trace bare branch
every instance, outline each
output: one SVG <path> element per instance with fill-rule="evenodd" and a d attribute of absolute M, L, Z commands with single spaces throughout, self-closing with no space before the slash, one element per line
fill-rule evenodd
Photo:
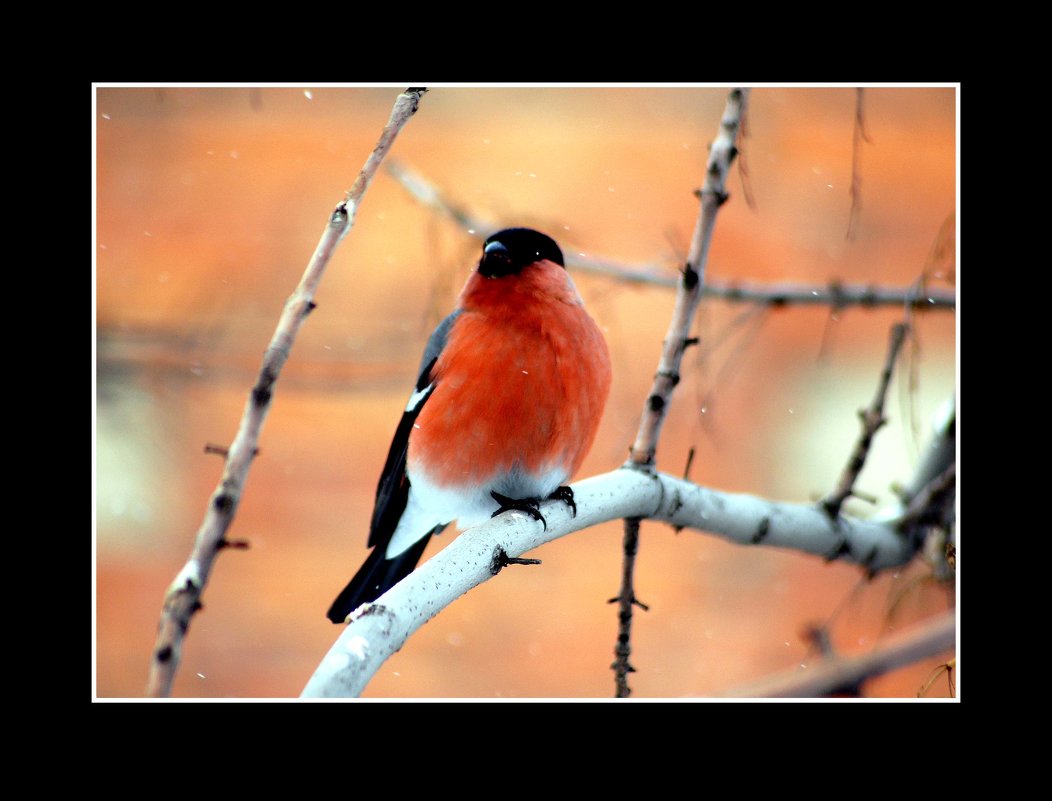
<path fill-rule="evenodd" d="M 931 480 L 924 488 L 913 497 L 908 506 L 902 522 L 907 525 L 941 523 L 944 517 L 943 506 L 947 501 L 952 499 L 951 491 L 955 489 L 956 483 L 956 463 L 947 467 L 945 471 Z"/>
<path fill-rule="evenodd" d="M 918 697 L 923 697 L 942 673 L 947 673 L 948 689 L 952 696 L 955 691 L 953 679 L 953 671 L 956 666 L 956 659 L 950 659 L 946 663 L 936 666 L 926 681 L 920 688 L 917 693 Z"/>
<path fill-rule="evenodd" d="M 769 678 L 726 694 L 733 697 L 790 697 L 809 698 L 826 697 L 853 690 L 866 680 L 919 661 L 931 658 L 954 648 L 956 639 L 956 626 L 955 613 L 951 611 L 936 619 L 912 627 L 887 638 L 871 653 L 855 657 L 832 656 L 814 666 Z"/>
<path fill-rule="evenodd" d="M 489 221 L 482 221 L 441 193 L 438 188 L 418 173 L 406 167 L 396 160 L 392 160 L 385 165 L 386 171 L 416 200 L 427 208 L 449 218 L 478 239 L 484 240 L 494 225 Z"/>
<path fill-rule="evenodd" d="M 425 89 L 409 89 L 397 97 L 388 122 L 353 186 L 331 214 L 315 251 L 297 287 L 287 301 L 264 358 L 256 383 L 251 391 L 235 438 L 227 453 L 223 475 L 209 502 L 205 517 L 197 533 L 191 556 L 167 591 L 161 615 L 146 692 L 150 696 L 168 697 L 181 657 L 182 644 L 193 614 L 202 607 L 201 598 L 216 556 L 224 547 L 237 544 L 225 538 L 238 507 L 262 427 L 271 404 L 275 383 L 288 357 L 295 338 L 307 315 L 315 308 L 314 297 L 321 278 L 336 247 L 353 225 L 357 209 L 381 162 L 404 125 L 415 112 Z"/>
<path fill-rule="evenodd" d="M 700 193 L 701 208 L 678 289 L 673 312 L 654 382 L 646 402 L 636 439 L 630 451 L 629 464 L 647 468 L 653 465 L 659 435 L 673 390 L 680 379 L 680 366 L 703 286 L 706 265 L 717 213 L 728 197 L 725 187 L 726 176 L 736 153 L 735 143 L 741 118 L 748 98 L 748 89 L 735 89 L 729 95 L 718 135 L 711 145 L 704 186 Z"/>
<path fill-rule="evenodd" d="M 956 461 L 956 404 L 954 398 L 950 398 L 940 410 L 938 419 L 934 423 L 934 436 L 925 449 L 919 466 L 911 481 L 902 489 L 901 498 L 903 504 L 909 505 L 920 492 Z"/>
<path fill-rule="evenodd" d="M 738 149 L 738 157 L 737 162 L 739 179 L 741 183 L 744 197 L 746 204 L 751 210 L 756 211 L 757 207 L 754 196 L 752 192 L 745 145 L 745 141 L 749 136 L 749 122 L 748 107 L 742 112 L 739 128 L 739 133 L 736 145 Z"/>
<path fill-rule="evenodd" d="M 615 661 L 611 666 L 615 673 L 615 698 L 627 698 L 631 693 L 627 680 L 628 673 L 636 671 L 629 662 L 631 651 L 631 626 L 633 614 L 633 606 L 638 606 L 646 612 L 648 607 L 637 600 L 634 594 L 633 578 L 635 561 L 638 547 L 640 520 L 636 518 L 629 518 L 624 521 L 622 576 L 622 583 L 619 595 L 609 601 L 618 603 L 619 631 L 615 648 Z"/>
<path fill-rule="evenodd" d="M 953 310 L 957 306 L 955 293 L 935 290 L 918 291 L 917 285 L 904 288 L 887 288 L 870 285 L 844 284 L 833 282 L 827 285 L 785 284 L 764 285 L 717 282 L 710 282 L 703 293 L 705 297 L 719 298 L 731 302 L 752 302 L 779 307 L 790 305 L 826 305 L 839 309 L 851 306 L 874 307 L 906 307 L 918 310 Z"/>
<path fill-rule="evenodd" d="M 859 411 L 862 428 L 862 432 L 849 461 L 842 474 L 836 489 L 821 502 L 831 518 L 836 518 L 844 501 L 854 493 L 854 485 L 865 464 L 874 435 L 887 421 L 883 413 L 885 400 L 897 357 L 909 328 L 905 323 L 898 323 L 892 328 L 888 353 L 875 396 L 869 407 Z"/>
<path fill-rule="evenodd" d="M 868 308 L 883 307 L 908 307 L 920 310 L 954 310 L 957 298 L 953 292 L 927 289 L 917 285 L 901 288 L 833 282 L 826 284 L 804 284 L 792 283 L 764 284 L 716 281 L 709 280 L 701 289 L 702 297 L 719 299 L 733 303 L 754 303 L 780 307 L 792 305 L 824 305 L 839 309 L 857 305 Z M 393 161 L 385 164 L 385 169 L 410 195 L 424 206 L 453 221 L 467 233 L 481 241 L 492 231 L 500 227 L 501 223 L 476 216 L 447 196 L 420 174 L 399 163 Z M 677 288 L 682 278 L 657 262 L 647 265 L 632 265 L 605 258 L 571 253 L 566 254 L 567 267 L 574 271 L 605 276 L 624 283 Z"/>
<path fill-rule="evenodd" d="M 852 170 L 850 190 L 851 205 L 849 215 L 849 223 L 846 235 L 847 240 L 854 240 L 857 234 L 857 226 L 862 207 L 861 196 L 861 151 L 863 142 L 872 143 L 865 129 L 864 110 L 864 88 L 856 88 L 856 95 L 855 119 L 853 133 L 852 162 Z"/>
<path fill-rule="evenodd" d="M 513 558 L 560 537 L 611 520 L 627 518 L 650 519 L 710 533 L 741 545 L 767 545 L 855 563 L 872 572 L 905 564 L 914 556 L 914 545 L 897 531 L 897 520 L 873 522 L 842 515 L 834 522 L 820 507 L 809 504 L 774 503 L 754 496 L 714 491 L 666 474 L 625 468 L 581 481 L 573 487 L 578 514 L 573 518 L 564 503 L 551 502 L 542 507 L 548 529 L 523 514 L 509 513 L 466 531 L 373 604 L 363 606 L 338 639 L 302 693 L 308 697 L 358 696 L 385 660 L 400 648 L 412 633 L 457 598 L 493 576 L 493 557 L 500 549 Z"/>
<path fill-rule="evenodd" d="M 883 521 L 896 520 L 901 533 L 924 552 L 926 560 L 931 564 L 934 577 L 939 580 L 949 580 L 955 569 L 955 538 L 953 525 L 956 515 L 956 407 L 954 398 L 950 398 L 937 410 L 932 430 L 932 440 L 923 446 L 921 460 L 913 476 L 898 493 L 895 500 L 881 508 L 871 519 Z"/>

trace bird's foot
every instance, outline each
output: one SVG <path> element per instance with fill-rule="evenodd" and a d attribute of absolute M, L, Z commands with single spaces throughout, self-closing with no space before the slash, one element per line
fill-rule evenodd
<path fill-rule="evenodd" d="M 546 520 L 538 509 L 541 499 L 535 498 L 514 499 L 491 490 L 490 495 L 501 506 L 490 517 L 495 517 L 504 512 L 512 510 L 522 511 L 528 514 L 535 520 L 540 520 L 546 531 Z"/>
<path fill-rule="evenodd" d="M 572 517 L 576 517 L 577 509 L 575 501 L 573 489 L 568 486 L 561 486 L 548 496 L 547 500 L 562 500 L 570 509 Z"/>

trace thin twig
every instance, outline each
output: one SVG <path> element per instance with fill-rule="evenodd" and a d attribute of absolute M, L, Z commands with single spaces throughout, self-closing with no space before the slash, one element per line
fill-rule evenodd
<path fill-rule="evenodd" d="M 636 670 L 629 662 L 631 651 L 631 628 L 634 605 L 646 611 L 650 608 L 634 597 L 633 578 L 635 559 L 637 554 L 640 518 L 627 518 L 624 522 L 622 577 L 621 591 L 617 597 L 610 599 L 610 603 L 617 602 L 619 626 L 614 663 L 610 666 L 615 672 L 615 698 L 626 698 L 632 693 L 627 681 L 627 674 Z"/>
<path fill-rule="evenodd" d="M 753 302 L 778 307 L 793 305 L 827 305 L 836 310 L 851 306 L 860 306 L 868 308 L 883 307 L 908 307 L 918 310 L 953 310 L 956 306 L 956 295 L 952 292 L 933 290 L 918 291 L 917 285 L 903 288 L 890 288 L 857 284 L 842 284 L 835 281 L 825 285 L 788 284 L 775 284 L 767 285 L 715 282 L 708 283 L 703 296 L 734 302 Z"/>
<path fill-rule="evenodd" d="M 909 329 L 905 323 L 899 323 L 892 327 L 888 352 L 881 376 L 877 391 L 869 408 L 859 411 L 862 428 L 862 432 L 848 463 L 841 476 L 836 489 L 821 502 L 823 507 L 833 520 L 837 517 L 845 500 L 853 494 L 854 485 L 865 464 L 874 435 L 887 421 L 883 413 L 885 400 L 897 357 Z"/>
<path fill-rule="evenodd" d="M 205 517 L 197 533 L 191 556 L 168 589 L 163 607 L 146 690 L 147 696 L 168 697 L 180 661 L 183 642 L 193 614 L 202 607 L 201 597 L 217 555 L 224 547 L 238 542 L 226 540 L 226 536 L 241 498 L 260 432 L 271 404 L 275 383 L 288 357 L 296 335 L 308 315 L 315 307 L 314 298 L 320 280 L 337 245 L 353 225 L 357 209 L 383 158 L 401 129 L 415 112 L 426 89 L 409 89 L 397 97 L 388 122 L 353 186 L 330 215 L 318 245 L 298 285 L 288 300 L 263 359 L 262 367 L 246 404 L 237 434 L 227 454 L 223 475 L 209 502 Z"/>
<path fill-rule="evenodd" d="M 847 240 L 853 241 L 857 234 L 857 226 L 862 207 L 861 192 L 861 151 L 863 142 L 872 143 L 865 129 L 864 110 L 864 88 L 856 88 L 856 103 L 853 136 L 852 161 L 852 173 L 850 189 L 851 205 L 849 215 L 849 223 L 846 235 Z"/>
<path fill-rule="evenodd" d="M 733 697 L 791 697 L 814 698 L 849 693 L 866 680 L 948 651 L 955 647 L 956 635 L 955 613 L 951 611 L 934 620 L 914 626 L 886 639 L 873 652 L 855 657 L 837 656 L 823 661 L 814 666 L 773 677 L 727 694 Z"/>
<path fill-rule="evenodd" d="M 956 461 L 956 398 L 949 398 L 940 409 L 933 427 L 933 439 L 922 451 L 923 455 L 920 465 L 909 483 L 902 489 L 900 498 L 903 505 L 909 506 L 913 498 Z"/>
<path fill-rule="evenodd" d="M 955 690 L 953 679 L 953 671 L 956 666 L 956 659 L 950 659 L 945 663 L 934 668 L 928 679 L 920 688 L 917 693 L 917 697 L 924 697 L 932 685 L 943 672 L 947 673 L 948 683 L 948 690 L 951 696 L 954 696 Z"/>
<path fill-rule="evenodd" d="M 426 207 L 449 218 L 476 238 L 485 239 L 493 226 L 491 222 L 483 221 L 473 215 L 454 201 L 446 196 L 432 183 L 416 172 L 406 167 L 396 160 L 391 160 L 385 166 L 386 172 L 417 201 Z"/>
<path fill-rule="evenodd" d="M 691 446 L 688 451 L 687 459 L 685 465 L 683 476 L 684 480 L 690 480 L 690 473 L 696 453 L 695 447 Z"/>
<path fill-rule="evenodd" d="M 748 108 L 746 107 L 741 114 L 738 137 L 736 144 L 738 151 L 738 156 L 737 160 L 739 179 L 741 183 L 743 194 L 747 207 L 754 211 L 758 209 L 752 192 L 747 160 L 745 141 L 749 136 L 749 121 Z"/>
<path fill-rule="evenodd" d="M 897 498 L 876 513 L 873 518 L 883 520 L 898 519 L 900 531 L 915 547 L 923 548 L 924 558 L 933 571 L 926 577 L 940 582 L 952 590 L 952 577 L 954 573 L 956 476 L 956 398 L 950 397 L 936 412 L 931 439 L 921 447 L 922 458 L 913 476 L 897 493 Z"/>
<path fill-rule="evenodd" d="M 753 303 L 781 307 L 792 305 L 827 305 L 836 308 L 859 306 L 868 308 L 909 306 L 918 310 L 953 310 L 957 304 L 954 292 L 922 289 L 916 285 L 903 288 L 889 288 L 858 284 L 845 284 L 834 281 L 824 284 L 779 283 L 766 285 L 733 281 L 705 281 L 701 297 L 721 299 L 733 303 Z M 390 162 L 385 164 L 385 169 L 412 197 L 426 207 L 453 221 L 468 234 L 480 240 L 502 225 L 496 221 L 484 220 L 472 214 L 462 205 L 449 198 L 424 177 L 400 163 Z M 604 276 L 629 284 L 677 288 L 682 277 L 667 271 L 660 265 L 630 265 L 610 259 L 566 253 L 567 266 L 572 270 Z"/>
<path fill-rule="evenodd" d="M 749 348 L 769 318 L 768 311 L 761 307 L 754 307 L 742 312 L 726 326 L 720 337 L 714 341 L 710 340 L 699 358 L 699 369 L 725 342 L 730 343 L 730 336 L 739 334 L 738 340 L 718 368 L 704 371 L 710 376 L 707 382 L 710 387 L 701 400 L 699 406 L 703 409 L 711 409 L 716 404 L 716 391 L 727 391 L 736 372 L 746 363 L 741 357 Z"/>
<path fill-rule="evenodd" d="M 949 466 L 943 473 L 933 479 L 919 492 L 910 501 L 903 519 L 903 526 L 942 524 L 946 516 L 946 504 L 954 499 L 952 493 L 956 485 L 956 463 Z"/>

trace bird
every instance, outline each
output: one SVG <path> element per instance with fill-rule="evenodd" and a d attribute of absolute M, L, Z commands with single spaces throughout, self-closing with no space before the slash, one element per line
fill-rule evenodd
<path fill-rule="evenodd" d="M 550 236 L 527 227 L 500 229 L 484 241 L 478 265 L 467 280 L 454 310 L 438 325 L 426 344 L 415 383 L 380 475 L 367 545 L 373 550 L 326 614 L 333 623 L 342 624 L 355 609 L 376 599 L 415 569 L 430 539 L 455 521 L 461 531 L 514 508 L 547 525 L 538 507 L 543 500 L 562 499 L 576 516 L 576 505 L 567 482 L 580 467 L 593 442 L 610 389 L 612 372 L 608 346 L 599 327 L 588 313 L 566 268 L 562 250 Z"/>

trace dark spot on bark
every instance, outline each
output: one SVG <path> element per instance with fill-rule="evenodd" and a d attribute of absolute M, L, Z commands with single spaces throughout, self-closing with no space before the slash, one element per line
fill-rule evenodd
<path fill-rule="evenodd" d="M 843 538 L 837 546 L 824 557 L 828 563 L 846 555 L 850 555 L 850 548 L 847 540 Z"/>
<path fill-rule="evenodd" d="M 678 384 L 680 380 L 680 376 L 678 373 L 670 371 L 659 371 L 657 375 L 668 379 L 672 387 L 674 387 Z"/>
<path fill-rule="evenodd" d="M 276 376 L 269 367 L 265 367 L 261 374 L 258 382 L 252 391 L 253 400 L 256 405 L 265 406 L 270 400 L 272 396 L 272 387 L 276 379 Z"/>
<path fill-rule="evenodd" d="M 752 544 L 757 544 L 764 540 L 769 533 L 770 525 L 770 518 L 766 517 L 760 522 L 757 530 L 754 534 L 751 539 Z"/>
<path fill-rule="evenodd" d="M 669 516 L 674 515 L 683 507 L 682 495 L 677 491 L 673 495 L 669 510 Z M 627 543 L 625 547 L 625 553 L 628 555 L 635 555 L 635 545 L 633 541 L 633 549 L 630 554 Z"/>

